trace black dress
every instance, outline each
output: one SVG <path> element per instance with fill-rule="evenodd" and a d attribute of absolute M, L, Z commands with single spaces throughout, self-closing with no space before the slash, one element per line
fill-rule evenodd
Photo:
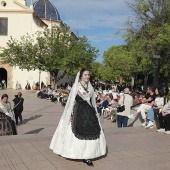
<path fill-rule="evenodd" d="M 98 119 L 96 115 L 96 112 L 94 106 L 93 108 L 91 103 L 91 105 L 85 100 L 84 100 L 77 94 L 75 101 L 75 103 L 72 116 L 72 131 L 77 138 L 83 140 L 94 140 L 100 137 L 100 133 L 101 129 L 99 124 Z"/>
<path fill-rule="evenodd" d="M 13 99 L 14 105 L 14 111 L 16 123 L 18 126 L 18 118 L 19 118 L 22 124 L 22 117 L 23 105 L 24 99 L 20 97 L 15 97 L 17 98 Z"/>
<path fill-rule="evenodd" d="M 7 116 L 5 113 L 1 112 L 0 113 L 0 136 L 13 135 L 17 135 L 17 131 L 15 123 L 11 118 L 12 117 Z"/>

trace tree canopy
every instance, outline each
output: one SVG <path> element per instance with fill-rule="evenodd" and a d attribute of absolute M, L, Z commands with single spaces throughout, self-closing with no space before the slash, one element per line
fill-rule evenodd
<path fill-rule="evenodd" d="M 134 17 L 127 20 L 127 28 L 123 36 L 127 44 L 120 46 L 113 46 L 108 49 L 103 55 L 103 65 L 105 68 L 105 72 L 102 72 L 103 79 L 108 80 L 118 80 L 118 77 L 123 75 L 125 80 L 129 80 L 131 76 L 137 73 L 142 73 L 146 76 L 153 73 L 153 68 L 152 57 L 155 55 L 161 55 L 160 66 L 160 72 L 165 76 L 170 75 L 169 66 L 170 68 L 170 60 L 168 59 L 170 56 L 170 2 L 167 0 L 135 0 L 127 2 L 127 4 L 132 12 L 134 13 Z"/>
<path fill-rule="evenodd" d="M 120 76 L 123 76 L 125 80 L 129 81 L 129 78 L 130 80 L 132 73 L 133 75 L 135 65 L 135 61 L 133 57 L 131 57 L 131 54 L 128 48 L 128 46 L 124 45 L 120 46 L 113 46 L 106 51 L 103 56 L 103 63 L 105 67 L 103 72 L 102 73 L 102 78 L 106 81 L 118 81 Z"/>
<path fill-rule="evenodd" d="M 165 0 L 136 0 L 132 3 L 128 3 L 128 4 L 130 8 L 135 14 L 135 19 L 128 21 L 129 27 L 125 36 L 127 42 L 131 49 L 133 56 L 137 58 L 138 63 L 137 63 L 141 69 L 141 71 L 149 73 L 152 69 L 152 63 L 151 58 L 156 54 L 161 56 L 161 60 L 160 62 L 161 66 L 161 70 L 160 71 L 165 74 L 163 75 L 168 75 L 169 70 L 168 69 L 170 65 L 170 61 L 166 59 L 168 59 L 170 52 L 169 46 L 170 40 L 170 35 L 169 37 L 170 29 L 170 5 L 169 1 Z"/>

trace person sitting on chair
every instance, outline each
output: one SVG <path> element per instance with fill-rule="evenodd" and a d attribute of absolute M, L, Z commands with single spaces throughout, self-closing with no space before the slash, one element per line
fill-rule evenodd
<path fill-rule="evenodd" d="M 106 94 L 105 96 L 103 96 L 102 100 L 98 107 L 97 106 L 97 110 L 100 116 L 101 116 L 102 112 L 102 109 L 105 109 L 108 105 L 109 104 L 108 99 L 109 98 Z"/>

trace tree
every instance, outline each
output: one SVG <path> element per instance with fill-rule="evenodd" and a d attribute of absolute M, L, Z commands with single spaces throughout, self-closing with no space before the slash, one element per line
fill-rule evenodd
<path fill-rule="evenodd" d="M 92 62 L 90 67 L 91 67 L 90 71 L 91 69 L 90 74 L 91 72 L 91 78 L 97 80 L 102 80 L 102 77 L 101 76 L 104 69 L 105 69 L 103 64 L 98 62 Z"/>
<path fill-rule="evenodd" d="M 89 67 L 90 65 L 95 59 L 98 55 L 98 50 L 91 46 L 86 37 L 82 37 L 76 36 L 70 31 L 68 25 L 63 24 L 59 27 L 56 26 L 51 29 L 53 30 L 46 29 L 31 36 L 27 34 L 21 37 L 21 40 L 17 40 L 12 38 L 7 42 L 7 47 L 2 49 L 3 52 L 0 55 L 4 63 L 8 63 L 12 66 L 19 66 L 20 69 L 34 70 L 37 69 L 50 72 L 52 82 L 55 83 L 66 74 L 69 75 L 74 75 L 82 67 Z M 59 70 L 62 70 L 63 74 L 58 80 L 57 78 Z"/>
<path fill-rule="evenodd" d="M 119 77 L 123 77 L 125 81 L 129 81 L 132 75 L 133 70 L 134 72 L 135 61 L 133 57 L 131 57 L 130 52 L 128 48 L 128 46 L 124 45 L 120 46 L 113 46 L 106 51 L 104 53 L 103 57 L 104 67 L 105 67 L 103 72 L 102 70 L 102 78 L 106 81 L 117 81 L 121 78 Z"/>
<path fill-rule="evenodd" d="M 136 59 L 138 66 L 139 70 L 143 72 L 147 78 L 148 73 L 152 73 L 153 68 L 152 67 L 152 59 L 151 61 L 152 56 L 156 54 L 161 55 L 160 70 L 165 76 L 169 76 L 169 69 L 170 63 L 168 59 L 170 52 L 169 46 L 170 42 L 170 36 L 169 38 L 170 28 L 170 5 L 169 1 L 165 0 L 136 0 L 133 2 L 128 4 L 130 8 L 135 14 L 135 18 L 129 20 L 128 23 L 128 28 L 125 37 L 131 52 L 132 56 L 134 56 Z"/>

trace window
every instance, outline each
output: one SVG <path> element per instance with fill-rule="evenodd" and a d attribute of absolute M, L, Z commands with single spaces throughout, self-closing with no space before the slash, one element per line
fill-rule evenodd
<path fill-rule="evenodd" d="M 0 18 L 0 35 L 8 35 L 8 18 Z"/>
<path fill-rule="evenodd" d="M 6 7 L 7 5 L 8 4 L 4 1 L 2 1 L 1 4 L 1 6 Z"/>

